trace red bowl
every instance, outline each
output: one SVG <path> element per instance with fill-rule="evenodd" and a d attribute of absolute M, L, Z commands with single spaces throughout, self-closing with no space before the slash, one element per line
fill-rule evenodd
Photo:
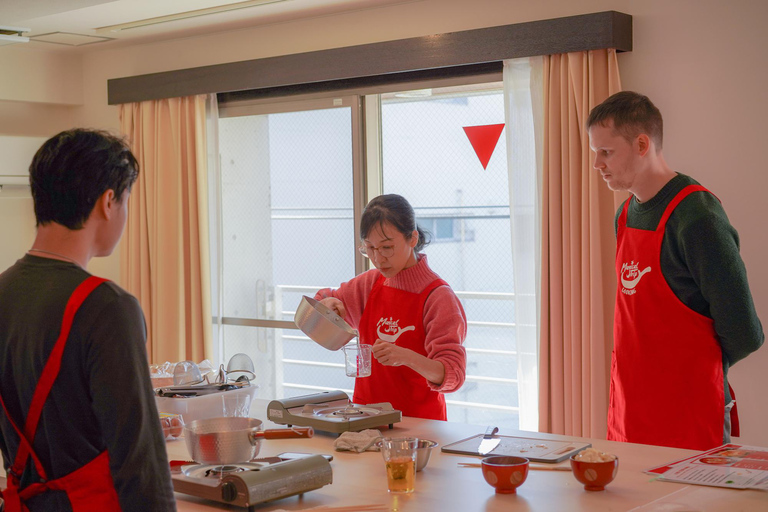
<path fill-rule="evenodd" d="M 592 491 L 602 491 L 617 475 L 619 464 L 618 458 L 611 461 L 601 462 L 587 462 L 576 460 L 574 455 L 570 460 L 572 471 L 575 478 L 584 485 L 585 490 Z"/>
<path fill-rule="evenodd" d="M 527 477 L 529 469 L 529 461 L 527 458 L 511 456 L 492 456 L 482 459 L 481 463 L 483 476 L 488 483 L 496 489 L 496 493 L 508 494 L 509 493 L 516 493 L 516 488 L 523 484 Z"/>

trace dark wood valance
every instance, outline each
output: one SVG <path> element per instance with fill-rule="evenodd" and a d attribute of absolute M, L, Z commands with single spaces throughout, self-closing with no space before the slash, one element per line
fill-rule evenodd
<path fill-rule="evenodd" d="M 621 51 L 632 51 L 632 16 L 615 11 L 581 15 L 354 46 L 192 68 L 108 80 L 108 103 L 115 104 L 210 93 L 235 93 L 239 91 L 263 91 L 272 94 L 306 92 L 337 89 L 351 85 L 360 85 L 482 72 L 499 67 L 504 59 L 611 48 Z"/>

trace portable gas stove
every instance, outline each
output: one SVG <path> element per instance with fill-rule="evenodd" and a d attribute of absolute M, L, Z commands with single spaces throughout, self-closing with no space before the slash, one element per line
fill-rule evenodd
<path fill-rule="evenodd" d="M 174 491 L 224 503 L 248 508 L 251 512 L 255 510 L 254 505 L 311 491 L 332 483 L 332 470 L 328 461 L 320 455 L 314 455 L 309 457 L 271 464 L 261 463 L 243 463 L 224 465 L 193 464 L 182 466 L 179 473 L 172 473 L 172 480 Z"/>
<path fill-rule="evenodd" d="M 401 411 L 395 409 L 388 403 L 361 405 L 351 403 L 347 394 L 342 391 L 329 391 L 320 393 L 272 401 L 268 404 L 267 411 L 268 419 L 275 423 L 291 426 L 311 426 L 316 430 L 337 433 L 349 431 L 357 431 L 387 425 L 391 428 L 403 419 Z"/>

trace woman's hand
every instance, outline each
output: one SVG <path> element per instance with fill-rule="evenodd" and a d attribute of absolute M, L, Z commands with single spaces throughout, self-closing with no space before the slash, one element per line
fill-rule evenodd
<path fill-rule="evenodd" d="M 346 317 L 346 310 L 342 301 L 334 297 L 327 297 L 320 300 L 319 302 L 335 312 L 343 319 Z"/>
<path fill-rule="evenodd" d="M 372 353 L 379 363 L 386 366 L 407 366 L 415 371 L 432 383 L 438 386 L 443 383 L 445 376 L 445 367 L 443 363 L 433 360 L 414 351 L 380 339 L 378 339 L 372 346 Z"/>
<path fill-rule="evenodd" d="M 410 360 L 412 355 L 415 354 L 412 350 L 397 346 L 393 343 L 388 342 L 378 339 L 372 346 L 372 353 L 378 362 L 386 366 L 396 366 L 407 365 Z"/>

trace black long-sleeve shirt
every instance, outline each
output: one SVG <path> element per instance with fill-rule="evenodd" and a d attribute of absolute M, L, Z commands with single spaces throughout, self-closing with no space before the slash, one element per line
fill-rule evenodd
<path fill-rule="evenodd" d="M 95 289 L 76 314 L 62 360 L 61 370 L 43 409 L 33 446 L 50 478 L 59 478 L 87 463 L 104 450 L 108 451 L 112 476 L 123 511 L 164 511 L 176 509 L 165 446 L 151 385 L 145 345 L 146 329 L 143 314 L 136 299 L 113 283 L 107 281 Z M 27 255 L 0 275 L 0 392 L 15 422 L 22 425 L 43 367 L 59 334 L 65 306 L 73 290 L 90 275 L 75 264 Z M 31 511 L 53 510 L 68 511 L 71 507 L 63 492 L 49 491 L 27 502 Z M 9 422 L 0 415 L 0 447 L 7 472 L 18 448 L 18 438 Z M 28 464 L 21 481 L 22 488 L 37 479 L 33 464 Z"/>
<path fill-rule="evenodd" d="M 662 243 L 660 260 L 661 272 L 671 289 L 684 305 L 714 321 L 714 326 L 723 354 L 723 366 L 726 377 L 725 390 L 726 404 L 730 399 L 727 383 L 728 368 L 760 347 L 764 340 L 763 328 L 756 312 L 748 283 L 746 269 L 739 252 L 739 239 L 737 231 L 732 227 L 719 200 L 711 194 L 703 192 L 691 194 L 683 199 L 668 219 Z M 689 185 L 699 185 L 693 178 L 679 174 L 671 180 L 650 200 L 640 203 L 631 198 L 627 214 L 627 227 L 655 231 L 667 206 L 680 190 Z M 616 229 L 623 203 L 616 213 Z"/>

